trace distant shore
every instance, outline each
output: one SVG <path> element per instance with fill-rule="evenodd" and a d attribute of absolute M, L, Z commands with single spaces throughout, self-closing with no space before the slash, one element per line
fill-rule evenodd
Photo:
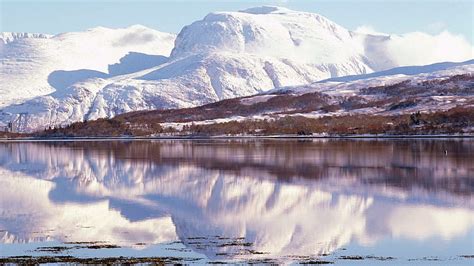
<path fill-rule="evenodd" d="M 441 134 L 439 135 L 253 135 L 231 136 L 224 135 L 216 136 L 171 136 L 159 136 L 137 137 L 126 136 L 120 137 L 109 137 L 105 136 L 95 137 L 29 137 L 7 138 L 0 138 L 0 142 L 31 141 L 111 141 L 117 141 L 124 140 L 128 141 L 135 140 L 232 140 L 245 139 L 249 140 L 256 139 L 469 139 L 474 138 L 474 135 L 449 135 Z"/>

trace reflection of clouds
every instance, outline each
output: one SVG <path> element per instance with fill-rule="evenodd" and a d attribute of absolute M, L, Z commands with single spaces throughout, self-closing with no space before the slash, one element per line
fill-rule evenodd
<path fill-rule="evenodd" d="M 57 203 L 51 202 L 48 195 L 54 188 L 55 184 L 51 182 L 32 178 L 6 171 L 0 169 L 0 207 L 2 211 L 0 217 L 0 230 L 5 230 L 3 239 L 4 243 L 21 242 L 29 242 L 38 240 L 81 241 L 106 241 L 119 244 L 130 245 L 140 242 L 157 243 L 176 240 L 175 230 L 170 217 L 165 217 L 133 222 L 122 216 L 119 211 L 110 208 L 107 200 L 97 200 L 86 204 L 74 203 Z"/>
<path fill-rule="evenodd" d="M 57 183 L 23 176 L 12 178 L 13 172 L 3 171 L 0 176 L 2 199 L 1 229 L 16 233 L 16 237 L 5 235 L 3 242 L 43 240 L 35 237 L 50 234 L 52 238 L 64 241 L 104 241 L 130 245 L 137 242 L 158 243 L 179 238 L 186 243 L 188 238 L 210 236 L 245 237 L 245 241 L 253 243 L 252 250 L 269 252 L 273 255 L 301 255 L 329 253 L 357 238 L 364 243 L 375 244 L 378 239 L 390 236 L 419 240 L 434 237 L 452 238 L 466 233 L 473 226 L 472 211 L 468 209 L 439 207 L 423 204 L 406 204 L 388 199 L 337 192 L 328 192 L 320 189 L 319 182 L 296 184 L 229 175 L 220 175 L 215 172 L 187 166 L 166 173 L 163 177 L 145 178 L 146 182 L 122 186 L 108 187 L 98 182 L 88 182 L 68 191 L 91 198 L 87 203 L 74 203 L 75 195 L 64 195 L 65 202 L 51 202 L 50 194 L 60 188 Z M 126 216 L 138 206 L 143 206 L 145 212 L 167 213 L 164 218 L 142 219 L 132 222 L 133 217 Z M 198 250 L 211 257 L 218 253 L 235 251 L 235 247 L 223 247 L 211 246 L 204 250 Z M 77 180 L 70 180 L 67 186 L 77 186 Z M 107 199 L 117 201 L 112 209 Z"/>
<path fill-rule="evenodd" d="M 381 239 L 393 237 L 419 241 L 439 237 L 449 240 L 465 234 L 474 227 L 473 211 L 469 199 L 447 191 L 438 193 L 436 183 L 430 184 L 435 189 L 413 190 L 400 187 L 395 190 L 388 189 L 380 178 L 376 184 L 364 183 L 355 178 L 336 178 L 304 179 L 298 178 L 279 180 L 264 167 L 257 170 L 251 167 L 230 171 L 208 166 L 205 162 L 192 164 L 183 159 L 191 147 L 182 144 L 157 146 L 162 157 L 177 157 L 179 163 L 147 160 L 131 160 L 133 145 L 122 153 L 104 150 L 71 149 L 46 145 L 24 145 L 20 148 L 13 146 L 0 157 L 3 168 L 17 171 L 0 170 L 0 185 L 1 201 L 0 230 L 5 229 L 17 236 L 5 235 L 2 242 L 39 240 L 33 232 L 52 229 L 51 238 L 67 241 L 95 241 L 104 240 L 116 243 L 132 244 L 137 242 L 158 243 L 178 238 L 192 247 L 188 238 L 207 236 L 245 237 L 245 241 L 253 243 L 252 249 L 278 255 L 302 255 L 328 253 L 355 240 L 368 245 L 374 245 Z M 230 157 L 229 150 L 203 148 L 209 159 Z M 217 253 L 234 251 L 236 247 L 220 247 L 215 245 L 199 251 L 211 257 Z M 370 166 L 369 160 L 357 158 L 352 164 Z M 135 156 L 153 157 L 149 150 L 143 153 L 135 151 Z M 459 171 L 470 171 L 461 160 Z M 78 225 L 93 226 L 93 228 L 79 228 Z M 331 164 L 332 171 L 336 172 L 335 162 Z M 412 163 L 405 155 L 406 165 Z M 270 156 L 278 157 L 273 149 Z M 379 157 L 375 165 L 383 163 Z M 420 193 L 426 196 L 422 199 L 418 198 Z M 255 156 L 260 160 L 266 156 Z"/>
<path fill-rule="evenodd" d="M 387 218 L 388 222 L 387 226 L 395 237 L 402 237 L 410 239 L 423 240 L 435 236 L 440 236 L 445 239 L 451 239 L 457 236 L 467 234 L 474 224 L 474 212 L 468 209 L 440 207 L 421 205 L 415 206 L 398 206 L 393 209 Z"/>

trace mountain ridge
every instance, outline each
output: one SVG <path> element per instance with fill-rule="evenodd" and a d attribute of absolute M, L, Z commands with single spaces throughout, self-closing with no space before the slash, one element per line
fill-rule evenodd
<path fill-rule="evenodd" d="M 0 103 L 0 108 L 13 103 L 17 103 L 54 92 L 55 88 L 48 83 L 48 76 L 55 71 L 70 71 L 82 69 L 107 72 L 109 64 L 118 63 L 121 58 L 131 51 L 153 54 L 169 55 L 174 41 L 174 35 L 160 32 L 142 27 L 133 26 L 128 28 L 110 29 L 103 27 L 94 28 L 81 32 L 71 32 L 54 35 L 30 34 L 2 34 L 4 43 L 1 47 L 0 60 L 1 67 L 0 72 L 0 92 L 2 96 Z M 139 38 L 142 42 L 138 43 L 134 38 Z M 17 37 L 13 40 L 11 36 Z"/>

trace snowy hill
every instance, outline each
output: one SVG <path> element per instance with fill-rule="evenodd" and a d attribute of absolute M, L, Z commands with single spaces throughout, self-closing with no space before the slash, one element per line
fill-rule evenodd
<path fill-rule="evenodd" d="M 84 54 L 92 45 L 81 43 L 54 57 L 48 54 L 57 52 L 58 47 L 34 48 L 40 50 L 23 53 L 26 60 L 39 65 L 22 72 L 17 70 L 17 56 L 23 54 L 22 49 L 15 50 L 21 43 L 12 46 L 4 56 L 11 67 L 3 69 L 3 78 L 10 80 L 11 87 L 2 88 L 7 100 L 14 97 L 14 88 L 22 87 L 26 96 L 39 96 L 19 104 L 5 105 L 0 114 L 0 121 L 4 123 L 18 119 L 20 113 L 28 113 L 22 129 L 29 131 L 46 127 L 68 124 L 72 122 L 113 116 L 123 113 L 140 110 L 183 108 L 192 107 L 225 99 L 252 95 L 281 87 L 306 85 L 320 80 L 342 76 L 366 74 L 399 66 L 395 55 L 383 48 L 393 40 L 390 36 L 383 35 L 377 36 L 352 32 L 318 14 L 299 12 L 277 7 L 259 7 L 236 12 L 215 12 L 183 28 L 177 37 L 169 58 L 148 55 L 167 55 L 171 49 L 170 35 L 142 33 L 152 30 L 141 28 L 122 29 L 121 46 L 115 47 L 116 32 L 112 41 L 105 37 L 106 41 L 94 44 L 104 60 L 90 62 Z M 42 65 L 29 58 L 42 54 L 59 61 L 54 63 L 56 71 Z M 102 27 L 80 34 L 80 40 L 92 38 L 86 35 L 99 31 L 101 37 L 106 36 Z M 139 46 L 138 52 L 124 56 L 130 42 Z M 42 41 L 48 42 L 61 36 L 55 36 Z"/>
<path fill-rule="evenodd" d="M 430 73 L 438 71 L 446 70 L 457 66 L 470 65 L 474 64 L 474 59 L 463 62 L 456 63 L 454 62 L 448 62 L 438 63 L 422 66 L 409 66 L 399 67 L 383 71 L 380 71 L 367 74 L 356 75 L 352 75 L 340 77 L 333 78 L 325 80 L 319 81 L 320 83 L 329 82 L 347 82 L 366 79 L 371 78 L 387 76 L 398 75 L 414 75 L 426 73 Z"/>
<path fill-rule="evenodd" d="M 42 34 L 16 33 L 0 33 L 0 96 L 0 107 L 16 102 L 53 92 L 57 89 L 48 82 L 48 77 L 55 71 L 68 71 L 85 69 L 107 73 L 108 65 L 116 63 L 129 52 L 137 52 L 156 55 L 168 56 L 173 46 L 175 35 L 160 32 L 138 25 L 123 29 L 111 29 L 100 27 L 91 29 L 84 32 L 75 32 L 59 34 L 54 36 Z"/>
<path fill-rule="evenodd" d="M 400 134 L 417 132 L 421 134 L 448 133 L 463 133 L 472 134 L 474 117 L 474 64 L 468 63 L 434 72 L 411 75 L 390 75 L 345 82 L 317 82 L 313 84 L 275 89 L 262 94 L 225 100 L 193 108 L 134 112 L 120 115 L 108 122 L 99 121 L 77 124 L 58 133 L 82 136 L 101 136 L 111 134 L 151 135 L 166 132 L 174 132 L 178 134 L 278 134 L 289 133 L 296 134 L 301 128 L 310 128 L 311 132 L 339 134 L 335 130 L 342 134 L 362 132 Z M 420 70 L 431 67 L 423 65 Z"/>
<path fill-rule="evenodd" d="M 313 133 L 325 135 L 370 134 L 408 135 L 417 134 L 460 134 L 473 135 L 474 128 L 474 64 L 468 63 L 434 72 L 411 75 L 400 74 L 363 79 L 347 82 L 318 82 L 306 85 L 280 88 L 257 95 L 223 100 L 197 107 L 168 110 L 141 111 L 122 114 L 110 119 L 103 119 L 73 124 L 65 128 L 48 130 L 38 135 L 47 137 L 54 136 L 58 137 L 73 136 L 128 136 L 192 135 L 239 135 L 243 134 L 258 135 L 291 134 L 308 135 Z M 421 66 L 420 71 L 431 66 Z"/>

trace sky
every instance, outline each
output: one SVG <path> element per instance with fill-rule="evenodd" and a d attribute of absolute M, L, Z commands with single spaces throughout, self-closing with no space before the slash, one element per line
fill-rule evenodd
<path fill-rule="evenodd" d="M 247 0 L 238 1 L 218 0 L 140 0 L 136 1 L 126 0 L 105 1 L 97 0 L 62 0 L 45 1 L 41 0 L 0 0 L 0 31 L 27 32 L 34 32 L 54 34 L 63 32 L 78 31 L 99 26 L 115 28 L 141 24 L 161 31 L 178 33 L 182 27 L 202 18 L 207 14 L 214 11 L 236 11 L 250 7 L 265 5 L 272 5 L 283 6 L 291 9 L 316 13 L 320 14 L 351 30 L 371 31 L 395 34 L 402 34 L 412 32 L 422 32 L 434 35 L 445 31 L 465 39 L 470 43 L 474 45 L 474 0 L 447 0 L 443 1 L 421 0 L 373 0 L 369 1 L 341 0 L 268 0 L 263 1 Z"/>

